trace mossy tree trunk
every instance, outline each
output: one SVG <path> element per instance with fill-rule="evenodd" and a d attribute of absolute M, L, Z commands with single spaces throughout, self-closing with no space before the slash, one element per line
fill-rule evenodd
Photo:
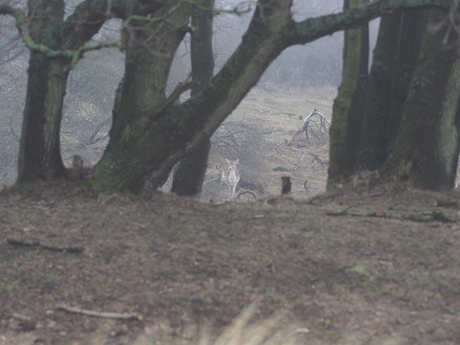
<path fill-rule="evenodd" d="M 393 73 L 388 74 L 391 79 L 390 95 L 388 112 L 387 135 L 386 159 L 392 149 L 401 121 L 404 107 L 415 70 L 417 66 L 422 37 L 427 31 L 426 10 L 417 9 L 413 10 L 402 12 L 397 41 L 397 47 L 395 55 L 395 62 Z M 368 108 L 371 112 L 372 106 Z"/>
<path fill-rule="evenodd" d="M 82 47 L 97 33 L 106 20 L 113 16 L 122 18 L 134 14 L 145 14 L 155 11 L 163 5 L 159 3 L 143 4 L 138 1 L 112 1 L 109 7 L 106 1 L 98 0 L 89 0 L 81 2 L 76 8 L 74 13 L 66 18 L 64 12 L 65 0 L 29 0 L 27 4 L 28 8 L 27 17 L 23 20 L 24 15 L 21 10 L 17 10 L 7 5 L 0 5 L 0 13 L 14 15 L 27 47 L 31 50 L 29 62 L 27 91 L 24 111 L 18 163 L 18 171 L 17 184 L 26 183 L 41 180 L 51 180 L 66 176 L 66 170 L 63 164 L 60 151 L 60 130 L 62 115 L 62 109 L 68 75 L 75 64 L 83 55 Z"/>
<path fill-rule="evenodd" d="M 333 109 L 333 114 L 330 132 L 330 164 L 328 174 L 328 188 L 333 188 L 335 184 L 344 180 L 354 173 L 361 136 L 365 105 L 364 101 L 366 96 L 369 52 L 369 42 L 368 25 L 366 24 L 359 28 L 345 31 L 342 83 L 339 89 L 338 95 L 334 102 Z M 352 8 L 364 3 L 364 0 L 345 0 L 344 8 Z"/>
<path fill-rule="evenodd" d="M 214 70 L 214 59 L 212 46 L 213 28 L 213 18 L 214 0 L 201 0 L 197 7 L 193 9 L 191 19 L 192 27 L 194 31 L 191 37 L 191 52 L 192 80 L 196 81 L 200 84 L 194 86 L 191 90 L 191 98 L 199 93 L 212 79 Z M 179 195 L 194 196 L 199 196 L 201 192 L 204 178 L 207 168 L 209 152 L 211 148 L 211 143 L 210 138 L 206 138 L 192 151 L 185 156 L 174 170 L 174 176 L 171 191 Z"/>
<path fill-rule="evenodd" d="M 135 193 L 145 192 L 156 189 L 164 183 L 174 165 L 188 153 L 197 148 L 204 140 L 208 140 L 217 128 L 256 82 L 271 62 L 290 42 L 283 42 L 282 38 L 294 23 L 291 19 L 289 9 L 291 4 L 291 0 L 280 0 L 273 4 L 270 0 L 264 0 L 256 9 L 252 23 L 240 46 L 215 78 L 202 90 L 181 105 L 169 100 L 161 99 L 149 107 L 138 108 L 139 101 L 133 102 L 124 101 L 125 92 L 136 94 L 140 75 L 135 78 L 136 82 L 129 87 L 127 83 L 130 73 L 130 66 L 126 65 L 126 72 L 120 104 L 126 104 L 126 109 L 114 112 L 114 122 L 108 147 L 96 168 L 96 179 L 107 190 L 125 190 Z M 149 73 L 144 67 L 150 65 L 158 83 L 159 77 L 158 73 L 163 73 L 164 67 L 153 67 L 152 56 L 149 64 L 145 65 L 146 61 L 142 61 L 144 77 Z M 149 51 L 159 51 L 163 54 L 155 54 L 164 58 L 169 55 L 159 47 Z M 150 88 L 149 99 L 155 98 L 158 91 Z M 132 57 L 133 61 L 139 61 L 138 55 L 142 53 L 138 50 Z M 148 109 L 142 117 L 140 113 L 142 109 Z M 174 35 L 170 28 L 165 35 Z M 170 53 L 175 52 L 170 45 Z M 173 41 L 163 39 L 159 41 Z M 146 50 L 146 59 L 149 54 Z"/>
<path fill-rule="evenodd" d="M 411 10 L 400 13 L 392 14 L 382 17 L 380 25 L 378 38 L 373 58 L 372 66 L 370 70 L 363 128 L 357 165 L 357 170 L 377 170 L 382 167 L 389 154 L 401 120 L 403 107 L 416 64 L 419 50 L 421 32 L 427 28 L 422 26 L 423 10 Z"/>
<path fill-rule="evenodd" d="M 357 83 L 346 75 L 348 71 L 357 79 L 359 75 L 356 62 L 353 69 L 348 69 L 347 58 L 349 54 L 346 48 L 344 75 L 344 80 L 334 107 L 333 121 L 331 129 L 331 154 L 328 187 L 343 180 L 360 169 L 379 169 L 384 178 L 411 181 L 415 187 L 436 190 L 448 190 L 454 186 L 459 150 L 458 108 L 460 91 L 459 61 L 457 49 L 442 50 L 440 35 L 433 35 L 426 29 L 431 25 L 438 23 L 446 16 L 446 12 L 438 10 L 413 10 L 398 14 L 393 14 L 383 19 L 370 75 L 360 148 L 357 162 L 349 154 L 350 150 L 354 151 L 356 147 L 353 143 L 347 142 L 347 135 L 359 135 L 358 127 L 351 124 L 344 111 L 352 107 L 352 96 L 350 92 Z"/>
<path fill-rule="evenodd" d="M 453 188 L 456 174 L 459 151 L 459 114 L 460 76 L 459 49 L 442 50 L 440 44 L 440 37 L 429 33 L 425 31 L 423 37 L 418 61 L 404 106 L 402 118 L 392 151 L 382 170 L 383 176 L 393 179 L 410 181 L 418 188 L 437 190 L 447 190 Z M 430 9 L 423 23 L 426 28 L 430 24 L 437 23 L 445 16 L 445 12 Z"/>
<path fill-rule="evenodd" d="M 174 115 L 165 119 L 163 111 L 176 101 L 174 92 L 170 98 L 166 97 L 165 91 L 169 73 L 176 49 L 188 30 L 187 26 L 192 7 L 189 3 L 180 4 L 181 0 L 173 0 L 150 18 L 131 20 L 125 24 L 126 29 L 124 35 L 127 42 L 125 69 L 124 77 L 118 89 L 113 114 L 113 121 L 109 143 L 101 159 L 95 167 L 96 177 L 101 184 L 111 190 L 127 190 L 133 192 L 141 192 L 151 178 L 152 166 L 159 156 L 169 155 L 171 149 L 170 142 L 180 142 L 184 140 L 169 128 L 181 123 L 180 115 Z M 162 184 L 166 179 L 167 175 L 162 175 L 162 179 L 154 188 Z"/>
<path fill-rule="evenodd" d="M 23 117 L 23 122 L 18 165 L 18 183 L 29 182 L 39 180 L 51 180 L 65 175 L 65 169 L 61 158 L 59 140 L 62 107 L 69 70 L 70 60 L 63 58 L 51 58 L 44 53 L 32 50 L 29 61 L 27 94 Z M 53 49 L 59 48 L 62 42 L 61 33 L 55 30 L 56 25 L 62 24 L 64 13 L 64 0 L 55 0 L 46 2 L 35 0 L 29 0 L 28 5 L 30 10 L 27 19 L 32 38 L 35 42 L 43 44 Z"/>

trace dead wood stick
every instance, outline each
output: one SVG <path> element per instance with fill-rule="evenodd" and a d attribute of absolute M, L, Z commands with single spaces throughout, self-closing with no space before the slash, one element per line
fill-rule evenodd
<path fill-rule="evenodd" d="M 44 249 L 52 251 L 57 251 L 73 253 L 80 253 L 84 251 L 84 248 L 79 246 L 69 245 L 71 246 L 59 246 L 49 245 L 43 242 L 35 240 L 26 240 L 8 239 L 8 244 L 18 246 L 36 246 L 41 247 Z"/>
<path fill-rule="evenodd" d="M 142 321 L 142 316 L 132 313 L 125 313 L 103 312 L 99 312 L 91 310 L 82 309 L 74 307 L 67 306 L 62 304 L 60 304 L 56 306 L 58 309 L 73 313 L 76 313 L 85 315 L 98 317 L 105 318 L 120 319 L 131 320 L 137 320 Z"/>
<path fill-rule="evenodd" d="M 291 188 L 292 184 L 289 176 L 283 176 L 281 177 L 282 183 L 281 194 L 286 195 L 290 194 L 291 192 Z"/>
<path fill-rule="evenodd" d="M 257 198 L 256 194 L 253 192 L 249 190 L 242 190 L 238 192 L 236 197 L 239 198 L 241 195 L 248 194 L 252 195 L 254 198 Z"/>

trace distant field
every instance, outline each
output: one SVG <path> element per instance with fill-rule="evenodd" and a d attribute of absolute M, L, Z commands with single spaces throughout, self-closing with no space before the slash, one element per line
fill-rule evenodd
<path fill-rule="evenodd" d="M 286 147 L 281 145 L 284 140 L 289 140 L 303 123 L 300 117 L 304 118 L 316 107 L 330 122 L 333 100 L 336 94 L 336 88 L 306 89 L 302 90 L 296 89 L 284 90 L 256 87 L 248 95 L 217 131 L 213 138 L 213 147 L 209 163 L 209 167 L 203 192 L 203 199 L 225 200 L 228 196 L 225 186 L 220 186 L 220 170 L 226 158 L 233 160 L 240 159 L 239 169 L 241 173 L 240 189 L 247 189 L 255 191 L 259 194 L 280 194 L 281 176 L 290 176 L 292 184 L 292 196 L 297 197 L 308 197 L 319 193 L 325 190 L 327 171 L 327 166 L 324 162 L 328 160 L 328 145 L 320 147 Z M 301 135 L 297 140 L 301 146 L 305 143 L 305 136 Z M 320 157 L 323 164 L 316 161 L 310 153 Z M 308 153 L 299 161 L 304 152 Z"/>
<path fill-rule="evenodd" d="M 333 101 L 337 91 L 334 87 L 299 89 L 294 88 L 287 90 L 264 84 L 254 88 L 216 132 L 212 139 L 213 145 L 202 195 L 203 200 L 225 201 L 230 199 L 226 185 L 220 185 L 220 175 L 225 159 L 240 160 L 238 167 L 242 177 L 236 191 L 247 190 L 252 191 L 258 196 L 280 193 L 281 176 L 290 176 L 292 183 L 292 196 L 297 197 L 309 197 L 325 190 L 328 154 L 328 146 L 315 147 L 306 146 L 305 136 L 301 134 L 296 141 L 299 145 L 295 147 L 282 146 L 283 141 L 289 140 L 303 123 L 300 117 L 305 118 L 314 108 L 318 108 L 330 122 Z M 83 139 L 90 136 L 94 128 L 89 126 L 79 129 L 75 127 L 63 128 L 61 138 L 62 155 L 66 165 L 70 166 L 74 155 L 82 155 L 86 166 L 92 166 L 99 160 L 109 139 L 100 140 L 96 145 L 80 145 Z M 3 183 L 13 183 L 16 176 L 16 171 L 10 171 L 9 177 Z M 97 136 L 104 137 L 109 129 L 109 125 L 105 125 Z M 170 179 L 161 190 L 167 192 L 171 184 Z M 322 164 L 313 158 L 312 154 L 321 158 Z M 94 125 L 100 125 L 101 120 L 94 120 Z M 239 198 L 234 200 L 243 201 L 248 199 Z"/>

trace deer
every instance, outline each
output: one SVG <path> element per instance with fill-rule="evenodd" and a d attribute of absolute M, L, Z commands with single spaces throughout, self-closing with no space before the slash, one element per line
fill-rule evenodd
<path fill-rule="evenodd" d="M 236 166 L 239 162 L 239 158 L 235 161 L 231 161 L 227 159 L 226 160 L 227 166 L 223 169 L 221 179 L 221 185 L 223 181 L 224 182 L 228 185 L 230 193 L 234 195 L 236 187 L 240 179 L 240 175 L 236 168 Z"/>

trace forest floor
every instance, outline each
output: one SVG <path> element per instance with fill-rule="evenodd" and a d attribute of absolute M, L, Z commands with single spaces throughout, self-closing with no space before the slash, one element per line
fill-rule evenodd
<path fill-rule="evenodd" d="M 0 194 L 0 345 L 54 344 L 141 345 L 153 344 L 194 343 L 190 338 L 181 338 L 188 326 L 209 324 L 217 330 L 227 325 L 246 307 L 258 300 L 254 320 L 260 320 L 278 312 L 284 313 L 278 322 L 298 325 L 300 344 L 427 344 L 460 345 L 460 192 L 438 193 L 416 190 L 401 184 L 377 184 L 372 176 L 362 176 L 339 189 L 307 199 L 276 196 L 265 197 L 250 203 L 213 203 L 159 193 L 148 199 L 131 196 L 102 196 L 94 189 L 78 182 L 62 182 L 17 189 L 4 189 Z M 81 311 L 102 313 L 94 317 Z"/>

